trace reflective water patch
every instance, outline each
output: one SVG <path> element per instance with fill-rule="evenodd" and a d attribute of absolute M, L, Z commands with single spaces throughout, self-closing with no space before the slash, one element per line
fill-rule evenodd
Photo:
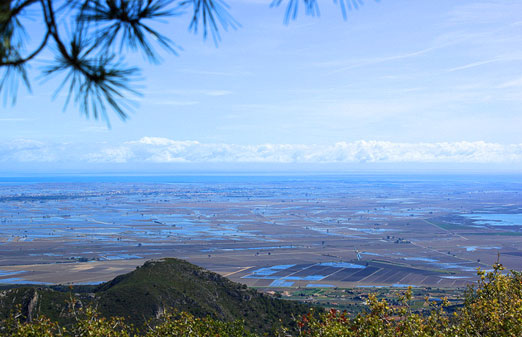
<path fill-rule="evenodd" d="M 366 266 L 355 264 L 344 262 L 326 262 L 318 264 L 320 266 L 326 266 L 340 268 L 362 269 L 366 268 Z"/>
<path fill-rule="evenodd" d="M 275 280 L 268 286 L 273 287 L 291 287 L 294 283 L 295 282 L 291 282 L 284 279 L 278 279 L 276 280 Z"/>

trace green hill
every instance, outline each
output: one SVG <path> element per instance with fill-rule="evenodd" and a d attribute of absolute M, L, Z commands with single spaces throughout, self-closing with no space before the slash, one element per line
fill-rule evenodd
<path fill-rule="evenodd" d="M 0 337 L 77 337 L 86 336 L 109 337 L 252 337 L 265 335 L 310 337 L 365 336 L 393 337 L 498 336 L 522 336 L 522 273 L 514 271 L 506 272 L 501 264 L 495 263 L 492 271 L 477 270 L 479 278 L 475 287 L 470 287 L 463 297 L 463 306 L 449 314 L 444 308 L 449 304 L 445 298 L 440 302 L 425 300 L 425 310 L 418 312 L 412 306 L 413 291 L 410 287 L 402 293 L 393 304 L 372 294 L 367 297 L 368 310 L 353 317 L 347 313 L 332 309 L 328 311 L 316 310 L 295 318 L 291 315 L 307 309 L 301 305 L 264 296 L 212 273 L 179 260 L 150 261 L 137 270 L 98 287 L 78 287 L 70 290 L 81 292 L 73 295 L 60 288 L 18 288 L 5 291 L 0 294 L 0 302 L 4 313 L 19 303 L 22 307 L 0 321 Z M 154 318 L 143 330 L 136 331 L 136 324 L 149 318 Z M 164 310 L 171 305 L 186 312 L 171 313 Z M 73 299 L 68 307 L 62 303 L 68 295 Z M 215 318 L 199 318 L 189 312 L 210 316 Z M 127 320 L 114 316 L 108 319 L 102 316 L 123 315 Z M 48 319 L 40 314 L 54 315 L 58 318 Z M 97 306 L 102 313 L 101 317 L 98 311 L 87 303 Z M 229 321 L 237 318 L 244 319 L 244 324 L 238 321 Z M 271 330 L 276 321 L 280 327 Z"/>
<path fill-rule="evenodd" d="M 14 287 L 0 293 L 0 319 L 7 317 L 17 304 L 21 306 L 24 316 L 32 318 L 43 315 L 63 324 L 71 322 L 72 318 L 70 301 L 74 299 L 76 307 L 91 305 L 97 308 L 101 315 L 106 317 L 119 316 L 139 327 L 150 319 L 160 318 L 167 311 L 174 309 L 190 313 L 198 317 L 210 317 L 223 321 L 244 320 L 247 328 L 252 331 L 261 332 L 270 331 L 274 325 L 280 324 L 289 325 L 293 324 L 292 316 L 298 316 L 309 311 L 310 307 L 303 304 L 278 299 L 260 293 L 243 285 L 231 281 L 217 274 L 178 259 L 169 258 L 155 261 L 149 261 L 132 272 L 119 276 L 112 280 L 98 286 L 50 287 Z"/>

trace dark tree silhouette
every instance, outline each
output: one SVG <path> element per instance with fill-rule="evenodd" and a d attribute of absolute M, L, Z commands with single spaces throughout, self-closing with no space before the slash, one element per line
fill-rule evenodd
<path fill-rule="evenodd" d="M 31 90 L 31 83 L 27 73 L 27 66 L 45 49 L 51 50 L 55 57 L 52 63 L 42 69 L 42 74 L 46 78 L 62 73 L 64 80 L 55 92 L 68 91 L 66 106 L 72 100 L 84 115 L 108 120 L 107 108 L 111 109 L 124 120 L 132 107 L 130 96 L 139 95 L 133 84 L 139 76 L 139 68 L 126 65 L 123 51 L 140 52 L 152 63 L 159 63 L 160 59 L 156 47 L 160 47 L 175 55 L 179 48 L 174 42 L 153 28 L 150 24 L 167 17 L 177 17 L 190 13 L 189 30 L 195 33 L 201 32 L 204 38 L 211 37 L 216 45 L 221 39 L 219 32 L 237 28 L 240 24 L 229 14 L 229 6 L 222 0 L 0 0 L 0 89 L 4 96 L 4 102 L 15 103 L 19 82 Z M 271 7 L 286 6 L 284 20 L 285 24 L 296 18 L 302 5 L 306 15 L 319 16 L 318 0 L 272 0 Z M 21 18 L 35 15 L 44 27 L 41 41 L 29 51 L 26 46 L 28 39 Z M 362 5 L 363 0 L 334 0 L 346 20 L 347 11 Z"/>

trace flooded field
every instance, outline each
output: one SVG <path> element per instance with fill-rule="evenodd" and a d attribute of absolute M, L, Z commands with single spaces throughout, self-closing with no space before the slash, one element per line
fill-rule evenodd
<path fill-rule="evenodd" d="M 488 269 L 498 258 L 508 268 L 522 270 L 522 179 L 516 177 L 482 176 L 290 176 L 226 177 L 65 177 L 40 179 L 0 178 L 0 283 L 98 283 L 133 269 L 145 260 L 163 257 L 178 257 L 220 273 L 236 281 L 259 287 L 362 287 L 402 286 L 461 287 L 474 280 L 477 267 Z"/>

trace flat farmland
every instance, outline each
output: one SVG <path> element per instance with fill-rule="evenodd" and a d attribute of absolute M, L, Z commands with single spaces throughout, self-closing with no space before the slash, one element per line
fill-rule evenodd
<path fill-rule="evenodd" d="M 132 270 L 146 260 L 167 257 L 181 258 L 251 286 L 267 288 L 340 287 L 427 287 L 460 288 L 475 280 L 477 268 L 488 269 L 499 259 L 509 269 L 522 270 L 522 179 L 518 177 L 490 176 L 375 176 L 356 176 L 163 177 L 120 181 L 117 177 L 106 177 L 100 181 L 58 178 L 45 180 L 1 179 L 0 190 L 0 284 L 28 283 L 33 284 L 92 284 L 106 281 L 119 274 Z"/>

